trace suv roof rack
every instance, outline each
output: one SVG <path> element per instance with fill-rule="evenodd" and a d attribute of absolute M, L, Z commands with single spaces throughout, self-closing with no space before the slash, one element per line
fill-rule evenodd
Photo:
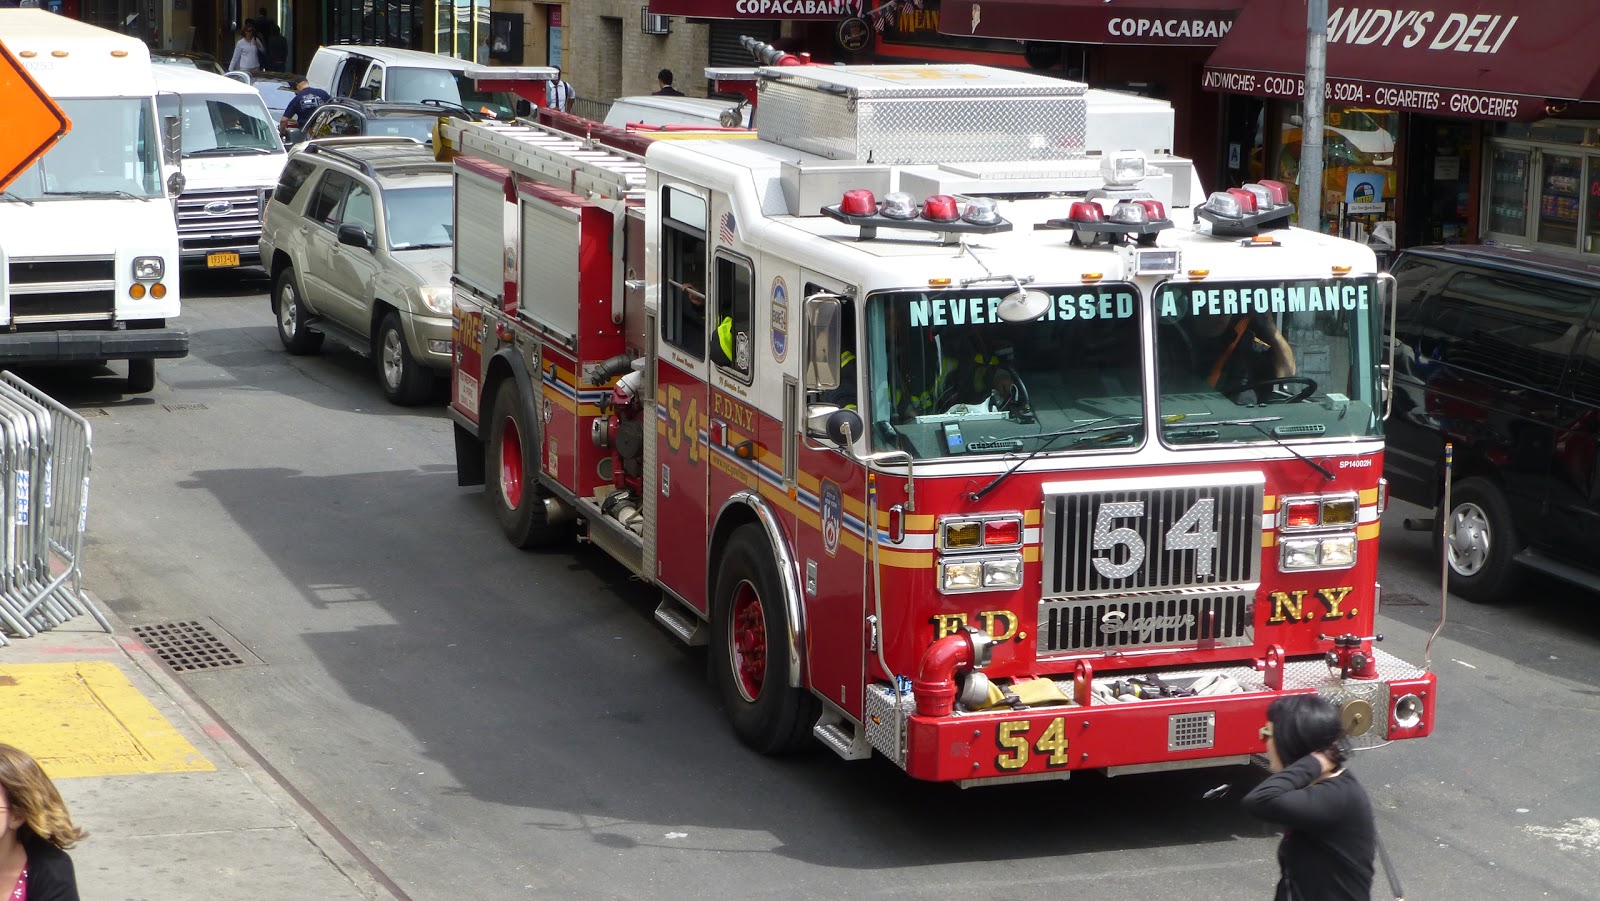
<path fill-rule="evenodd" d="M 309 143 L 302 152 L 335 157 L 356 167 L 369 177 L 377 178 L 386 173 L 380 172 L 370 159 L 349 151 L 362 146 L 386 146 L 396 148 L 415 148 L 427 155 L 425 159 L 400 161 L 398 168 L 413 169 L 432 168 L 448 169 L 448 165 L 436 161 L 426 146 L 411 139 L 385 136 L 355 136 L 342 138 L 319 139 Z"/>

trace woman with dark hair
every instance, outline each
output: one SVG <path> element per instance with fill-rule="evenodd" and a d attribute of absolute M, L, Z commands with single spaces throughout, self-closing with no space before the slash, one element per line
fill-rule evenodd
<path fill-rule="evenodd" d="M 59 792 L 37 762 L 27 753 L 9 745 L 0 744 L 0 898 L 25 898 L 29 901 L 79 901 L 72 861 L 66 851 L 88 834 L 73 824 Z"/>
<path fill-rule="evenodd" d="M 1344 766 L 1349 752 L 1337 711 L 1326 700 L 1312 693 L 1279 698 L 1270 705 L 1262 732 L 1272 774 L 1243 799 L 1244 808 L 1261 819 L 1288 827 L 1277 851 L 1281 874 L 1274 901 L 1370 901 L 1377 836 L 1370 800 L 1363 787 Z"/>

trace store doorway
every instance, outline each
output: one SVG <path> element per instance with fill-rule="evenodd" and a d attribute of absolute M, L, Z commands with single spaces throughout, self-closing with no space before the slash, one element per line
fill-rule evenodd
<path fill-rule="evenodd" d="M 1477 143 L 1477 128 L 1473 123 L 1413 116 L 1410 131 L 1412 143 L 1408 149 L 1407 200 L 1405 204 L 1404 245 L 1476 243 L 1478 239 L 1474 228 L 1472 180 Z"/>
<path fill-rule="evenodd" d="M 1219 161 L 1218 190 L 1242 185 L 1269 176 L 1266 164 L 1265 127 L 1266 103 L 1250 96 L 1226 95 L 1222 107 L 1222 152 Z"/>

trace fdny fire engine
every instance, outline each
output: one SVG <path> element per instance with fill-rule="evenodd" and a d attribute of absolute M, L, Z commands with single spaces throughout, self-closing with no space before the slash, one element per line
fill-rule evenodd
<path fill-rule="evenodd" d="M 1436 676 L 1379 650 L 1375 630 L 1384 401 L 1379 335 L 1387 283 L 1366 246 L 1290 227 L 1286 186 L 1270 181 L 1200 197 L 1189 161 L 1172 156 L 1170 108 L 1032 74 L 961 65 L 753 69 L 757 134 L 652 141 L 545 111 L 538 121 L 449 123 L 440 137 L 456 168 L 455 354 L 451 406 L 461 484 L 481 484 L 513 545 L 550 544 L 576 531 L 661 591 L 657 620 L 689 645 L 708 645 L 713 679 L 738 737 L 762 753 L 789 751 L 815 739 L 847 759 L 883 754 L 915 778 L 967 785 L 1242 763 L 1265 751 L 1258 731 L 1270 702 L 1287 693 L 1318 692 L 1337 706 L 1358 747 L 1432 732 Z"/>

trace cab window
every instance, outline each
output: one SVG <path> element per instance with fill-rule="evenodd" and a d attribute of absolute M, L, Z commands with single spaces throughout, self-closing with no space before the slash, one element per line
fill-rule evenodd
<path fill-rule="evenodd" d="M 307 180 L 313 170 L 312 165 L 304 160 L 293 160 L 286 165 L 282 173 L 278 184 L 274 191 L 273 200 L 278 203 L 288 203 L 292 201 Z"/>
<path fill-rule="evenodd" d="M 680 189 L 668 187 L 663 189 L 662 263 L 664 284 L 662 326 L 663 340 L 697 360 L 704 360 L 707 327 L 705 309 L 708 287 L 706 281 L 706 234 L 707 208 L 705 199 Z"/>
<path fill-rule="evenodd" d="M 752 275 L 750 264 L 742 259 L 719 254 L 716 261 L 717 318 L 712 358 L 720 367 L 746 382 L 750 380 L 753 364 L 752 331 Z"/>

